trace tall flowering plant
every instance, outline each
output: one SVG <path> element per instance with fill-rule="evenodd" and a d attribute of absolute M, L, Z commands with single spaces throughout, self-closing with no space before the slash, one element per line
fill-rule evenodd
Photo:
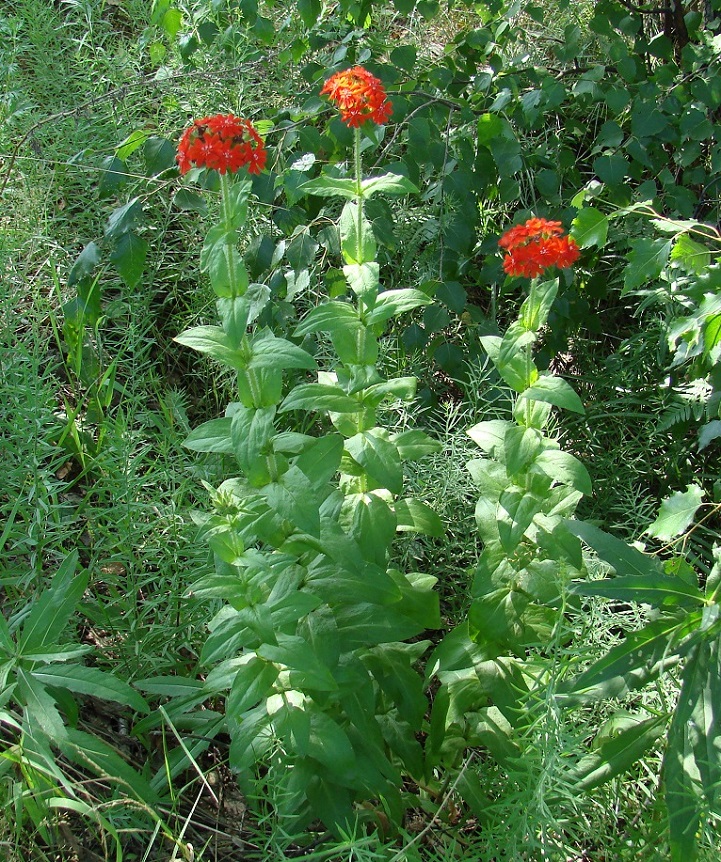
<path fill-rule="evenodd" d="M 390 318 L 430 300 L 414 288 L 382 292 L 372 229 L 364 214 L 364 200 L 376 193 L 407 194 L 415 187 L 397 174 L 363 178 L 360 153 L 363 124 L 385 121 L 392 110 L 379 80 L 360 68 L 330 78 L 324 89 L 348 125 L 355 129 L 354 176 L 343 179 L 321 177 L 306 184 L 305 193 L 346 198 L 337 226 L 349 294 L 320 303 L 302 319 L 291 339 L 280 338 L 255 323 L 271 299 L 268 287 L 251 283 L 237 246 L 245 222 L 251 186 L 248 175 L 263 170 L 266 159 L 263 142 L 248 121 L 224 114 L 195 121 L 181 137 L 177 162 L 185 177 L 205 168 L 219 173 L 221 215 L 204 240 L 200 262 L 216 295 L 220 325 L 199 326 L 182 333 L 176 341 L 207 354 L 237 372 L 237 399 L 219 416 L 193 430 L 185 444 L 195 451 L 234 455 L 238 474 L 211 491 L 214 511 L 201 519 L 202 531 L 214 554 L 215 570 L 191 586 L 194 595 L 223 600 L 200 658 L 209 669 L 204 682 L 187 681 L 193 694 L 169 706 L 176 727 L 182 727 L 188 707 L 225 694 L 223 711 L 205 710 L 190 720 L 195 738 L 201 721 L 204 744 L 222 730 L 230 734 L 230 764 L 245 785 L 262 780 L 291 834 L 316 817 L 337 831 L 350 829 L 358 816 L 373 816 L 376 804 L 396 821 L 402 816 L 404 779 L 423 777 L 423 755 L 418 738 L 428 708 L 422 678 L 413 666 L 430 645 L 417 637 L 441 624 L 432 575 L 400 572 L 392 563 L 391 548 L 397 531 L 414 530 L 440 535 L 443 525 L 425 502 L 404 496 L 404 463 L 437 449 L 435 442 L 417 430 L 394 432 L 378 423 L 382 401 L 414 397 L 414 378 L 383 379 L 377 366 L 380 335 Z M 321 369 L 299 341 L 327 332 L 336 357 Z M 314 433 L 297 433 L 296 413 L 315 413 Z"/>
<path fill-rule="evenodd" d="M 558 289 L 558 279 L 538 280 L 553 267 L 565 268 L 579 259 L 578 247 L 557 222 L 534 218 L 505 232 L 499 244 L 504 253 L 504 270 L 510 275 L 531 278 L 529 293 L 516 320 L 502 336 L 483 336 L 481 342 L 502 382 L 513 392 L 512 417 L 480 422 L 466 432 L 480 449 L 480 455 L 466 465 L 479 492 L 475 515 L 482 546 L 471 589 L 472 600 L 467 620 L 444 638 L 431 659 L 431 668 L 442 685 L 434 700 L 428 754 L 432 763 L 454 761 L 468 743 L 485 745 L 507 770 L 515 772 L 536 761 L 524 758 L 524 749 L 538 732 L 552 734 L 555 720 L 552 697 L 557 681 L 533 670 L 541 657 L 560 648 L 569 582 L 583 568 L 581 544 L 565 525 L 583 495 L 592 493 L 590 478 L 584 465 L 546 433 L 553 407 L 582 414 L 585 408 L 567 381 L 536 367 L 532 348 L 545 324 Z"/>

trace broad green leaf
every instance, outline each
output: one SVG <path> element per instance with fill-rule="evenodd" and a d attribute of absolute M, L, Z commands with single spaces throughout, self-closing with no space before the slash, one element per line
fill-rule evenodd
<path fill-rule="evenodd" d="M 631 240 L 631 250 L 628 256 L 628 263 L 624 272 L 624 292 L 632 290 L 656 280 L 667 263 L 671 249 L 671 240 L 641 238 L 643 239 Z"/>
<path fill-rule="evenodd" d="M 532 467 L 538 469 L 557 482 L 571 486 L 585 495 L 592 495 L 592 485 L 590 477 L 586 468 L 575 456 L 561 450 L 545 449 L 536 457 Z"/>
<path fill-rule="evenodd" d="M 542 375 L 528 388 L 522 392 L 522 398 L 539 401 L 574 412 L 581 414 L 585 414 L 585 409 L 579 397 L 572 387 L 564 379 L 551 375 Z"/>
<path fill-rule="evenodd" d="M 56 706 L 54 698 L 49 694 L 43 684 L 32 675 L 22 668 L 17 669 L 17 685 L 14 699 L 23 704 L 25 711 L 25 721 L 29 721 L 33 727 L 38 726 L 53 744 L 60 744 L 66 737 L 66 729 L 62 718 Z"/>
<path fill-rule="evenodd" d="M 331 332 L 348 327 L 357 328 L 360 322 L 359 313 L 353 304 L 348 302 L 330 301 L 317 306 L 306 315 L 293 333 L 297 338 L 314 332 Z"/>
<path fill-rule="evenodd" d="M 396 527 L 395 515 L 389 503 L 376 494 L 370 493 L 359 493 L 354 495 L 347 495 L 345 500 L 343 526 L 360 547 L 363 558 L 380 567 L 386 566 L 389 547 L 395 537 Z"/>
<path fill-rule="evenodd" d="M 571 236 L 576 241 L 580 248 L 585 248 L 593 246 L 604 248 L 606 243 L 609 223 L 607 217 L 592 207 L 582 207 L 572 222 Z"/>
<path fill-rule="evenodd" d="M 487 454 L 494 458 L 500 458 L 504 451 L 505 443 L 505 437 L 508 430 L 515 427 L 512 423 L 506 420 L 489 420 L 477 424 L 466 431 L 473 441 Z"/>
<path fill-rule="evenodd" d="M 666 717 L 652 717 L 637 721 L 605 741 L 592 753 L 582 758 L 577 765 L 568 771 L 567 777 L 575 793 L 585 793 L 627 770 L 654 745 L 664 732 L 667 722 Z"/>
<path fill-rule="evenodd" d="M 279 672 L 277 666 L 250 654 L 248 660 L 237 666 L 234 680 L 226 701 L 226 714 L 235 717 L 239 717 L 249 709 L 254 707 L 269 694 Z"/>
<path fill-rule="evenodd" d="M 90 242 L 84 248 L 73 265 L 68 276 L 68 284 L 71 288 L 80 282 L 90 278 L 94 270 L 100 262 L 102 257 L 100 248 L 96 243 Z"/>
<path fill-rule="evenodd" d="M 365 316 L 365 322 L 370 325 L 384 322 L 391 318 L 423 305 L 429 305 L 433 300 L 420 290 L 410 289 L 391 290 L 380 293 L 374 306 Z"/>
<path fill-rule="evenodd" d="M 397 521 L 396 528 L 398 532 L 413 531 L 439 538 L 445 534 L 445 528 L 442 521 L 432 508 L 421 501 L 410 498 L 395 501 L 394 506 Z"/>
<path fill-rule="evenodd" d="M 718 793 L 718 782 L 721 777 L 721 756 L 719 752 L 719 738 L 721 734 L 718 715 L 719 641 L 699 643 L 689 655 L 682 674 L 682 686 L 669 731 L 667 747 L 663 764 L 666 806 L 668 811 L 672 859 L 684 862 L 697 857 L 697 835 L 702 807 L 701 795 L 707 795 L 706 804 L 712 806 Z"/>
<path fill-rule="evenodd" d="M 402 460 L 415 460 L 429 454 L 435 453 L 441 451 L 442 445 L 439 441 L 435 440 L 425 433 L 419 430 L 414 429 L 394 435 L 393 439 L 399 451 Z"/>
<path fill-rule="evenodd" d="M 251 356 L 249 364 L 249 369 L 270 369 L 281 370 L 289 368 L 312 369 L 316 367 L 315 359 L 306 351 L 302 348 L 285 339 L 274 336 L 268 329 L 254 337 L 250 344 Z"/>
<path fill-rule="evenodd" d="M 302 183 L 297 190 L 302 193 L 325 197 L 332 197 L 339 196 L 347 199 L 352 200 L 358 197 L 358 188 L 355 179 L 349 178 L 340 178 L 324 176 Z"/>
<path fill-rule="evenodd" d="M 79 694 L 90 695 L 125 705 L 140 712 L 148 712 L 148 706 L 143 697 L 127 683 L 99 669 L 80 665 L 63 665 L 57 666 L 49 666 L 32 670 L 32 675 L 43 685 L 75 692 Z"/>
<path fill-rule="evenodd" d="M 611 565 L 619 576 L 635 574 L 650 578 L 654 578 L 662 573 L 660 563 L 655 557 L 644 554 L 626 543 L 602 531 L 593 525 L 580 521 L 567 521 L 567 528 L 598 553 L 599 557 Z"/>
<path fill-rule="evenodd" d="M 539 496 L 526 492 L 519 488 L 512 487 L 501 495 L 497 511 L 497 520 L 500 539 L 506 553 L 511 554 L 515 551 L 525 532 L 531 524 L 535 515 L 542 510 L 544 502 Z"/>
<path fill-rule="evenodd" d="M 550 310 L 556 297 L 558 289 L 558 278 L 537 284 L 532 287 L 529 295 L 523 303 L 520 310 L 519 319 L 525 329 L 532 332 L 537 332 L 546 324 Z"/>
<path fill-rule="evenodd" d="M 363 197 L 368 198 L 377 193 L 382 193 L 395 195 L 418 194 L 419 190 L 407 177 L 397 174 L 389 173 L 382 176 L 363 180 L 362 183 Z"/>
<path fill-rule="evenodd" d="M 689 484 L 685 492 L 676 492 L 666 499 L 662 501 L 657 519 L 645 531 L 650 535 L 661 540 L 668 541 L 685 532 L 692 522 L 698 509 L 702 503 L 705 492 L 701 487 L 695 484 Z"/>
<path fill-rule="evenodd" d="M 355 753 L 346 733 L 334 719 L 316 707 L 310 711 L 310 733 L 308 743 L 308 754 L 324 766 L 326 770 L 321 783 L 327 783 L 329 778 L 336 774 L 341 775 L 348 772 L 354 768 L 356 757 Z"/>
<path fill-rule="evenodd" d="M 338 413 L 355 413 L 362 409 L 358 401 L 350 397 L 338 386 L 316 383 L 302 384 L 293 388 L 280 406 L 279 411 L 284 412 L 295 409 L 325 411 L 330 411 Z"/>
<path fill-rule="evenodd" d="M 124 205 L 113 210 L 107 221 L 104 233 L 106 239 L 112 241 L 117 240 L 124 234 L 131 230 L 142 216 L 142 206 L 137 196 Z"/>
<path fill-rule="evenodd" d="M 348 264 L 343 267 L 343 272 L 348 283 L 355 294 L 372 304 L 374 301 L 379 289 L 379 265 L 374 262 L 368 262 L 360 264 Z"/>
<path fill-rule="evenodd" d="M 199 679 L 174 676 L 158 676 L 134 681 L 134 685 L 140 690 L 152 694 L 174 698 L 192 696 L 206 692 L 205 683 Z M 214 691 L 211 687 L 206 691 Z"/>
<path fill-rule="evenodd" d="M 87 572 L 76 573 L 78 562 L 78 554 L 75 550 L 69 554 L 58 569 L 49 587 L 44 590 L 32 606 L 18 637 L 18 653 L 22 656 L 26 652 L 34 652 L 60 640 L 60 636 L 71 617 L 87 586 L 89 576 Z"/>
<path fill-rule="evenodd" d="M 543 438 L 540 432 L 533 428 L 527 428 L 512 426 L 507 430 L 504 438 L 502 459 L 510 477 L 525 470 L 540 453 L 543 448 Z"/>
<path fill-rule="evenodd" d="M 185 331 L 174 338 L 175 342 L 209 355 L 236 370 L 242 370 L 247 368 L 250 360 L 250 350 L 246 348 L 242 350 L 235 347 L 227 333 L 219 327 L 207 325 L 193 328 Z"/>
<path fill-rule="evenodd" d="M 330 670 L 320 660 L 318 656 L 306 641 L 302 637 L 278 633 L 278 644 L 263 643 L 256 652 L 260 657 L 290 671 L 290 683 L 292 687 L 301 690 L 312 689 L 323 692 L 337 691 L 338 686 Z"/>
<path fill-rule="evenodd" d="M 305 449 L 303 453 L 296 458 L 295 465 L 309 480 L 314 488 L 319 488 L 327 482 L 331 480 L 339 468 L 343 451 L 343 438 L 337 434 L 325 434 L 327 435 L 315 441 Z"/>
<path fill-rule="evenodd" d="M 138 285 L 142 277 L 148 249 L 148 244 L 146 240 L 129 231 L 122 234 L 118 240 L 110 255 L 110 260 L 116 270 L 127 287 L 133 289 Z"/>
<path fill-rule="evenodd" d="M 183 446 L 194 451 L 232 454 L 233 450 L 230 431 L 232 421 L 231 417 L 223 417 L 206 422 L 191 431 L 187 438 L 183 441 Z"/>
<path fill-rule="evenodd" d="M 386 488 L 396 495 L 402 491 L 403 481 L 403 468 L 397 446 L 381 435 L 371 430 L 360 433 L 345 441 L 345 448 L 351 456 L 381 488 Z"/>
<path fill-rule="evenodd" d="M 143 148 L 143 154 L 145 161 L 146 169 L 148 176 L 155 176 L 170 168 L 174 167 L 176 163 L 177 145 L 165 138 L 154 136 L 146 138 Z"/>
<path fill-rule="evenodd" d="M 347 202 L 343 209 L 339 221 L 339 227 L 341 242 L 341 248 L 345 263 L 349 265 L 372 263 L 376 260 L 377 246 L 372 227 L 370 223 L 362 212 L 359 219 L 359 207 L 357 203 Z"/>
<path fill-rule="evenodd" d="M 132 131 L 116 149 L 116 156 L 123 161 L 127 161 L 130 155 L 141 146 L 148 138 L 147 130 L 141 129 Z"/>
<path fill-rule="evenodd" d="M 292 466 L 277 481 L 266 484 L 260 490 L 271 509 L 292 525 L 302 531 L 314 536 L 318 536 L 320 529 L 320 522 L 318 508 L 318 501 L 313 493 L 313 487 L 310 481 L 298 467 Z"/>
<path fill-rule="evenodd" d="M 501 376 L 508 385 L 517 392 L 522 392 L 537 378 L 538 373 L 534 364 L 528 360 L 526 353 L 521 348 L 515 351 L 505 350 L 502 357 L 503 339 L 497 336 L 484 336 L 479 339 L 483 347 Z"/>
<path fill-rule="evenodd" d="M 707 247 L 690 238 L 689 234 L 683 233 L 675 240 L 670 256 L 670 260 L 676 263 L 687 272 L 699 275 L 711 265 L 711 253 Z"/>

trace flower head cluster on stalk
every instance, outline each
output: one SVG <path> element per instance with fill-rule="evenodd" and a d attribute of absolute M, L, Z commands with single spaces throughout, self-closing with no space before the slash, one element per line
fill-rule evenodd
<path fill-rule="evenodd" d="M 220 114 L 196 120 L 183 134 L 179 142 L 177 160 L 181 174 L 187 173 L 192 166 L 214 169 L 221 174 L 235 173 L 245 166 L 250 174 L 260 174 L 266 163 L 267 155 L 263 140 L 250 121 L 230 114 Z"/>
<path fill-rule="evenodd" d="M 531 218 L 524 223 L 513 227 L 504 233 L 499 241 L 499 246 L 507 252 L 503 262 L 504 271 L 509 275 L 535 278 L 551 267 L 567 268 L 577 261 L 580 255 L 580 249 L 573 238 L 563 235 L 562 223 L 541 218 Z"/>
<path fill-rule="evenodd" d="M 381 125 L 388 120 L 392 113 L 392 106 L 388 99 L 382 82 L 363 67 L 358 66 L 332 75 L 321 89 L 321 95 L 325 95 L 340 109 L 342 121 L 351 128 L 360 126 L 368 120 Z"/>

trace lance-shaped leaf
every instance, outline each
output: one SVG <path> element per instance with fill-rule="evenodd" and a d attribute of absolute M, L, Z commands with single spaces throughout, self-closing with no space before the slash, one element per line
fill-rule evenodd
<path fill-rule="evenodd" d="M 332 332 L 349 327 L 358 328 L 360 324 L 359 311 L 349 302 L 330 301 L 317 306 L 308 313 L 295 330 L 294 335 L 300 337 L 315 332 Z"/>
<path fill-rule="evenodd" d="M 642 553 L 635 548 L 592 525 L 581 521 L 569 521 L 567 523 L 568 529 L 596 551 L 599 557 L 611 565 L 618 575 L 627 575 L 634 574 L 652 577 L 659 575 L 662 571 L 661 565 L 657 558 Z"/>
<path fill-rule="evenodd" d="M 435 537 L 442 537 L 446 531 L 443 523 L 435 511 L 429 506 L 421 501 L 410 498 L 395 501 L 394 506 L 397 521 L 396 528 L 398 532 L 412 531 Z"/>
<path fill-rule="evenodd" d="M 40 597 L 33 605 L 24 623 L 18 639 L 18 651 L 21 656 L 27 652 L 36 652 L 49 644 L 57 642 L 84 592 L 88 582 L 88 572 L 76 573 L 78 558 L 77 552 L 71 552 L 58 569 L 49 587 L 41 593 Z"/>
<path fill-rule="evenodd" d="M 234 346 L 229 336 L 221 327 L 206 325 L 189 329 L 175 337 L 174 341 L 178 343 L 204 353 L 237 370 L 242 370 L 246 369 L 250 360 L 250 350 L 246 347 L 241 349 Z"/>
<path fill-rule="evenodd" d="M 559 483 L 571 486 L 585 495 L 590 495 L 592 491 L 591 479 L 584 465 L 575 456 L 561 450 L 545 449 L 536 457 L 531 468 L 539 470 Z"/>
<path fill-rule="evenodd" d="M 148 712 L 148 705 L 140 694 L 125 682 L 99 669 L 80 665 L 64 665 L 48 666 L 32 671 L 32 676 L 43 685 L 63 689 L 85 695 L 90 695 L 131 707 L 141 712 Z"/>
<path fill-rule="evenodd" d="M 592 595 L 629 602 L 637 602 L 649 604 L 659 608 L 676 606 L 691 607 L 705 604 L 703 593 L 695 586 L 686 582 L 680 578 L 663 574 L 647 575 L 632 574 L 632 575 L 587 582 L 575 582 L 570 587 L 572 592 L 582 595 Z"/>
<path fill-rule="evenodd" d="M 403 470 L 401 458 L 396 445 L 373 431 L 364 431 L 345 441 L 345 448 L 354 460 L 360 465 L 379 487 L 386 488 L 396 494 L 401 493 L 403 482 Z"/>
<path fill-rule="evenodd" d="M 585 409 L 579 397 L 573 388 L 564 379 L 551 375 L 542 375 L 536 379 L 529 388 L 525 389 L 521 397 L 525 399 L 536 400 L 581 414 L 585 414 Z"/>
<path fill-rule="evenodd" d="M 363 299 L 371 305 L 375 302 L 375 299 L 379 289 L 379 265 L 372 261 L 363 263 L 353 263 L 343 266 L 343 273 L 349 285 L 355 294 Z"/>
<path fill-rule="evenodd" d="M 500 539 L 506 553 L 510 554 L 514 552 L 525 532 L 531 524 L 535 515 L 542 510 L 544 502 L 542 498 L 534 494 L 526 492 L 520 488 L 511 487 L 501 495 L 497 511 L 497 521 Z"/>
<path fill-rule="evenodd" d="M 339 227 L 342 253 L 346 264 L 361 264 L 374 262 L 376 258 L 377 246 L 372 227 L 370 223 L 362 212 L 359 214 L 358 204 L 350 202 L 343 207 L 339 221 Z"/>
<path fill-rule="evenodd" d="M 232 417 L 222 417 L 204 423 L 191 431 L 183 443 L 185 447 L 194 451 L 232 454 L 233 448 L 231 437 Z"/>
<path fill-rule="evenodd" d="M 576 793 L 585 793 L 627 770 L 654 745 L 665 729 L 667 722 L 666 717 L 652 717 L 637 721 L 607 739 L 592 753 L 582 758 L 575 767 L 568 771 L 566 776 Z"/>

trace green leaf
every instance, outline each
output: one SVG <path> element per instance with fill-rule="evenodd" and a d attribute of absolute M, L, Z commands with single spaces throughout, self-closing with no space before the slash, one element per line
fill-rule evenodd
<path fill-rule="evenodd" d="M 373 304 L 379 289 L 379 265 L 374 262 L 369 263 L 357 264 L 351 264 L 343 266 L 343 272 L 348 283 L 355 294 L 367 301 L 370 300 L 369 304 Z"/>
<path fill-rule="evenodd" d="M 369 198 L 378 193 L 397 195 L 415 194 L 419 193 L 419 189 L 406 177 L 401 175 L 388 173 L 383 176 L 366 179 L 362 181 L 363 198 Z"/>
<path fill-rule="evenodd" d="M 411 72 L 414 68 L 417 56 L 417 51 L 415 47 L 411 45 L 404 45 L 391 50 L 390 59 L 393 64 L 404 71 Z M 410 4 L 412 9 L 413 4 Z M 398 6 L 397 2 L 395 5 Z"/>
<path fill-rule="evenodd" d="M 420 306 L 431 304 L 432 299 L 420 290 L 408 288 L 404 289 L 391 290 L 380 293 L 374 306 L 365 316 L 365 322 L 370 325 L 384 322 L 393 317 L 397 316 Z"/>
<path fill-rule="evenodd" d="M 285 339 L 274 336 L 268 329 L 255 336 L 250 343 L 251 355 L 248 367 L 253 370 L 260 369 L 270 369 L 281 370 L 290 368 L 313 369 L 317 366 L 315 360 L 307 351 Z"/>
<path fill-rule="evenodd" d="M 521 307 L 519 318 L 522 325 L 526 330 L 536 333 L 546 324 L 550 310 L 556 297 L 558 289 L 558 278 L 533 285 L 529 295 Z"/>
<path fill-rule="evenodd" d="M 529 387 L 522 394 L 521 398 L 539 401 L 574 412 L 581 414 L 585 414 L 585 409 L 579 397 L 573 388 L 564 379 L 551 375 L 542 375 Z"/>
<path fill-rule="evenodd" d="M 80 282 L 90 278 L 94 270 L 101 261 L 101 251 L 98 245 L 93 242 L 89 242 L 84 248 L 73 265 L 68 276 L 68 286 L 72 287 L 76 285 Z"/>
<path fill-rule="evenodd" d="M 719 640 L 701 642 L 690 654 L 683 671 L 681 690 L 669 731 L 667 747 L 662 769 L 665 780 L 665 799 L 668 812 L 672 859 L 682 861 L 696 858 L 697 848 L 696 840 L 702 806 L 700 796 L 705 795 L 707 806 L 713 808 L 718 793 L 721 776 L 721 757 L 719 753 L 719 740 L 721 733 L 718 716 L 719 672 Z"/>
<path fill-rule="evenodd" d="M 148 135 L 146 130 L 141 129 L 135 130 L 128 135 L 122 143 L 118 145 L 115 153 L 117 157 L 125 163 L 131 154 L 146 142 Z"/>
<path fill-rule="evenodd" d="M 574 593 L 584 595 L 594 595 L 629 602 L 637 602 L 650 604 L 656 607 L 680 606 L 693 607 L 704 603 L 703 593 L 694 585 L 687 583 L 679 577 L 657 574 L 653 575 L 645 574 L 641 575 L 636 574 L 588 582 L 575 582 L 568 587 Z"/>
<path fill-rule="evenodd" d="M 185 331 L 174 338 L 176 342 L 208 355 L 237 370 L 243 370 L 247 368 L 250 360 L 250 353 L 249 349 L 241 350 L 234 347 L 230 338 L 224 330 L 219 327 L 210 325 L 195 327 Z"/>
<path fill-rule="evenodd" d="M 567 777 L 575 793 L 585 793 L 627 770 L 654 745 L 664 732 L 667 723 L 665 717 L 653 717 L 635 721 L 630 725 L 602 743 L 597 750 L 581 759 L 577 765 L 568 771 Z"/>
<path fill-rule="evenodd" d="M 113 210 L 107 221 L 104 233 L 106 239 L 111 240 L 117 240 L 124 234 L 131 230 L 143 214 L 142 207 L 138 197 L 132 199 L 124 205 Z"/>
<path fill-rule="evenodd" d="M 435 453 L 441 451 L 442 445 L 439 441 L 435 440 L 425 433 L 419 430 L 414 429 L 394 435 L 393 439 L 399 451 L 402 460 L 415 460 L 429 454 Z"/>
<path fill-rule="evenodd" d="M 586 468 L 576 457 L 567 452 L 551 449 L 545 449 L 536 458 L 533 464 L 533 469 L 538 469 L 557 482 L 571 486 L 585 495 L 592 495 L 592 485 L 590 477 Z"/>
<path fill-rule="evenodd" d="M 423 502 L 410 498 L 395 501 L 393 508 L 395 512 L 397 521 L 396 528 L 398 532 L 412 531 L 439 538 L 445 534 L 444 524 L 432 508 Z"/>
<path fill-rule="evenodd" d="M 642 630 L 628 632 L 622 642 L 608 651 L 606 655 L 578 676 L 560 684 L 556 698 L 564 705 L 575 706 L 610 698 L 622 698 L 629 692 L 643 687 L 662 672 L 676 666 L 679 662 L 684 640 L 700 623 L 701 613 L 692 612 L 683 624 L 674 619 L 663 618 L 650 623 Z"/>
<path fill-rule="evenodd" d="M 510 476 L 524 471 L 535 458 L 540 454 L 544 444 L 542 435 L 537 429 L 512 426 L 507 430 L 504 438 L 502 459 Z"/>
<path fill-rule="evenodd" d="M 397 446 L 380 434 L 372 430 L 359 433 L 345 441 L 345 448 L 351 456 L 381 488 L 386 488 L 395 494 L 401 493 L 403 484 L 403 468 Z"/>
<path fill-rule="evenodd" d="M 127 683 L 101 670 L 81 665 L 64 665 L 58 666 L 49 666 L 33 670 L 32 675 L 43 685 L 58 688 L 63 688 L 80 694 L 89 695 L 121 704 L 141 712 L 148 712 L 148 706 L 143 697 Z"/>
<path fill-rule="evenodd" d="M 497 336 L 482 336 L 480 340 L 483 347 L 501 376 L 508 385 L 517 392 L 523 392 L 537 375 L 537 370 L 533 364 L 528 362 L 525 352 L 521 349 L 511 350 L 509 340 L 504 351 L 503 339 Z"/>
<path fill-rule="evenodd" d="M 499 534 L 502 545 L 507 554 L 511 554 L 515 551 L 525 532 L 531 524 L 535 515 L 543 508 L 543 499 L 534 494 L 526 492 L 518 488 L 511 487 L 501 495 L 497 512 L 497 518 Z"/>
<path fill-rule="evenodd" d="M 151 136 L 146 139 L 143 149 L 143 153 L 147 172 L 149 176 L 155 176 L 175 166 L 176 162 L 177 146 L 169 140 L 158 136 Z"/>
<path fill-rule="evenodd" d="M 146 240 L 129 231 L 121 235 L 110 255 L 110 260 L 126 286 L 131 289 L 135 288 L 141 280 L 143 272 L 148 249 L 148 244 Z"/>
<path fill-rule="evenodd" d="M 645 530 L 649 535 L 664 541 L 670 540 L 686 531 L 694 519 L 697 511 L 702 503 L 705 492 L 701 487 L 695 484 L 689 484 L 685 492 L 676 492 L 669 498 L 662 501 L 657 519 Z"/>
<path fill-rule="evenodd" d="M 358 195 L 358 188 L 355 179 L 349 178 L 345 178 L 331 177 L 323 175 L 323 176 L 302 183 L 298 188 L 298 192 L 324 197 L 332 197 L 339 196 L 351 200 L 355 199 Z"/>
<path fill-rule="evenodd" d="M 254 707 L 269 694 L 280 670 L 276 666 L 256 656 L 250 654 L 242 657 L 236 666 L 235 677 L 230 691 L 226 701 L 226 713 L 231 716 L 238 717 L 249 709 Z"/>
<path fill-rule="evenodd" d="M 500 459 L 505 449 L 505 440 L 507 432 L 515 427 L 512 423 L 507 420 L 489 420 L 477 424 L 466 431 L 473 441 L 487 454 L 494 458 Z"/>
<path fill-rule="evenodd" d="M 699 275 L 711 265 L 711 253 L 707 247 L 691 239 L 688 234 L 685 233 L 678 236 L 671 251 L 670 260 L 676 263 L 687 272 Z"/>
<path fill-rule="evenodd" d="M 330 411 L 338 413 L 357 413 L 361 408 L 359 402 L 349 396 L 338 386 L 315 383 L 302 384 L 293 388 L 279 408 L 280 412 L 285 412 L 296 409 L 323 411 Z"/>
<path fill-rule="evenodd" d="M 320 523 L 318 507 L 318 500 L 314 498 L 313 487 L 308 479 L 296 466 L 291 466 L 277 481 L 266 484 L 260 490 L 272 510 L 276 512 L 296 528 L 313 536 L 318 536 L 320 529 Z"/>
<path fill-rule="evenodd" d="M 183 443 L 185 447 L 194 451 L 230 454 L 234 453 L 231 438 L 231 417 L 223 417 L 206 422 L 191 431 Z"/>
<path fill-rule="evenodd" d="M 340 435 L 331 433 L 315 441 L 296 458 L 295 465 L 309 480 L 314 488 L 319 488 L 327 482 L 331 480 L 339 468 L 343 451 L 343 439 Z"/>
<path fill-rule="evenodd" d="M 302 20 L 305 26 L 310 29 L 317 23 L 320 18 L 322 9 L 321 0 L 298 0 L 297 7 Z"/>
<path fill-rule="evenodd" d="M 17 686 L 14 699 L 23 704 L 26 713 L 25 720 L 31 722 L 31 726 L 38 726 L 53 744 L 58 744 L 66 738 L 66 728 L 54 700 L 39 680 L 20 667 L 17 671 Z"/>
<path fill-rule="evenodd" d="M 358 218 L 358 204 L 349 201 L 343 208 L 339 221 L 339 227 L 342 253 L 346 264 L 361 264 L 375 262 L 377 249 L 376 241 L 370 223 L 363 214 L 359 223 Z"/>
<path fill-rule="evenodd" d="M 662 573 L 660 563 L 656 558 L 642 553 L 625 542 L 614 537 L 602 531 L 593 525 L 580 521 L 568 521 L 567 526 L 570 532 L 577 536 L 598 553 L 599 557 L 611 565 L 619 576 L 631 574 L 641 575 L 653 579 Z"/>
<path fill-rule="evenodd" d="M 600 156 L 593 161 L 593 170 L 602 182 L 614 186 L 618 186 L 622 184 L 629 171 L 630 166 L 628 160 L 620 155 L 615 154 L 613 155 L 604 155 Z"/>
<path fill-rule="evenodd" d="M 586 248 L 592 246 L 604 248 L 607 240 L 609 222 L 607 217 L 592 207 L 582 207 L 572 222 L 571 236 L 576 241 L 580 248 Z"/>
<path fill-rule="evenodd" d="M 278 633 L 278 644 L 263 644 L 258 648 L 257 653 L 260 657 L 290 671 L 290 677 L 289 681 L 292 688 L 303 690 L 311 689 L 322 692 L 338 690 L 338 685 L 331 672 L 321 661 L 318 655 L 302 637 Z"/>
<path fill-rule="evenodd" d="M 624 293 L 656 280 L 668 262 L 671 246 L 671 240 L 641 238 L 643 239 L 631 240 L 632 251 L 628 254 L 628 263 L 624 272 Z"/>
<path fill-rule="evenodd" d="M 310 333 L 327 331 L 332 333 L 349 327 L 355 329 L 359 327 L 360 322 L 359 313 L 355 306 L 348 302 L 330 301 L 315 307 L 307 314 L 295 330 L 294 335 L 300 337 Z"/>
<path fill-rule="evenodd" d="M 88 572 L 76 573 L 78 562 L 78 554 L 75 550 L 69 554 L 58 569 L 49 587 L 43 591 L 31 607 L 18 638 L 18 653 L 22 656 L 26 652 L 36 652 L 48 645 L 57 642 L 82 596 L 88 584 Z"/>

